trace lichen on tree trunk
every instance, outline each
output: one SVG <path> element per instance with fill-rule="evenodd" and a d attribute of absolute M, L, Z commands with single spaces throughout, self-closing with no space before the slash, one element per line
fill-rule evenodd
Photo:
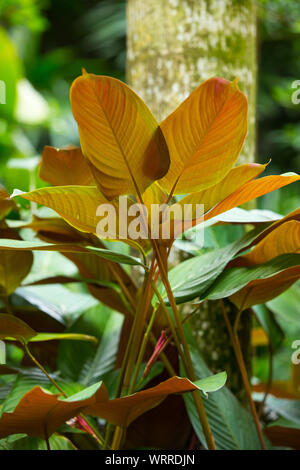
<path fill-rule="evenodd" d="M 255 107 L 256 85 L 256 17 L 254 0 L 152 0 L 151 2 L 143 0 L 128 0 L 128 10 L 127 19 L 128 23 L 127 46 L 128 81 L 147 103 L 158 120 L 162 119 L 175 109 L 201 82 L 215 75 L 231 80 L 239 76 L 239 87 L 246 93 L 249 103 L 249 131 L 246 144 L 240 159 L 241 162 L 254 161 L 255 147 Z"/>
<path fill-rule="evenodd" d="M 171 112 L 203 81 L 215 75 L 231 80 L 239 76 L 239 88 L 247 94 L 249 105 L 249 132 L 238 163 L 251 162 L 255 160 L 255 112 L 256 90 L 256 21 L 255 0 L 154 0 L 150 1 L 140 0 L 127 0 L 128 41 L 128 64 L 127 73 L 128 81 L 149 106 L 157 119 L 161 120 Z M 209 362 L 213 371 L 226 365 L 231 374 L 233 390 L 238 391 L 238 374 L 236 370 L 236 363 L 228 346 L 228 337 L 224 331 L 224 324 L 217 304 L 211 301 L 194 316 L 199 348 Z M 242 331 L 249 333 L 250 325 L 249 315 L 242 316 Z M 245 352 L 249 350 L 249 335 L 245 334 L 243 340 Z"/>

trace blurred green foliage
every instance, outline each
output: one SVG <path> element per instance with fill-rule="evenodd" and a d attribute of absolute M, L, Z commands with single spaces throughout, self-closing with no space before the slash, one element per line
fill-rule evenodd
<path fill-rule="evenodd" d="M 300 171 L 300 124 L 299 120 L 300 104 L 296 105 L 292 103 L 292 94 L 296 90 L 292 88 L 292 83 L 300 78 L 300 5 L 299 1 L 273 0 L 260 0 L 260 35 L 258 89 L 258 154 L 260 159 L 272 158 L 272 167 L 276 166 L 279 171 Z"/>
<path fill-rule="evenodd" d="M 51 0 L 0 0 L 0 79 L 6 84 L 6 104 L 0 105 L 0 184 L 4 185 L 10 193 L 16 186 L 24 190 L 43 184 L 38 180 L 36 168 L 37 158 L 46 144 L 58 147 L 78 143 L 78 134 L 69 103 L 69 90 L 71 82 L 80 74 L 82 67 L 97 74 L 111 75 L 124 80 L 126 52 L 125 43 L 125 1 L 109 1 L 89 0 L 82 2 Z"/>
<path fill-rule="evenodd" d="M 80 74 L 82 66 L 95 74 L 106 74 L 125 80 L 126 40 L 125 0 L 86 0 L 81 2 L 72 0 L 0 0 L 0 79 L 6 83 L 6 104 L 0 104 L 0 183 L 12 192 L 14 188 L 26 190 L 43 185 L 37 175 L 37 163 L 44 145 L 62 146 L 78 143 L 78 134 L 69 103 L 69 87 L 74 78 Z M 272 161 L 266 171 L 273 174 L 291 171 L 300 172 L 300 105 L 292 104 L 292 83 L 300 78 L 300 0 L 259 0 L 258 87 L 257 111 L 258 127 L 257 158 L 259 162 Z M 92 318 L 97 303 L 88 293 L 79 287 L 61 286 L 52 288 L 41 286 L 21 290 L 23 297 L 38 304 L 41 297 L 50 311 L 64 319 L 67 325 L 74 320 L 81 322 L 80 313 L 89 311 Z M 295 332 L 300 294 L 299 283 L 266 306 L 285 334 L 285 342 L 277 346 L 274 359 L 275 379 L 288 379 L 292 340 L 299 331 Z M 299 185 L 292 185 L 258 199 L 258 207 L 286 214 L 300 205 Z M 35 264 L 31 275 L 51 275 L 73 273 L 74 266 L 57 254 L 40 253 L 35 255 Z M 242 226 L 223 226 L 206 230 L 206 248 L 210 249 L 223 245 L 241 236 Z M 267 348 L 263 347 L 257 351 L 254 366 L 255 375 L 263 380 L 267 380 L 268 368 Z M 18 365 L 21 360 L 18 349 L 11 347 L 8 353 L 11 360 Z M 68 319 L 64 313 L 64 309 L 68 311 Z M 76 344 L 70 351 L 74 354 Z M 65 355 L 64 344 L 61 350 Z"/>

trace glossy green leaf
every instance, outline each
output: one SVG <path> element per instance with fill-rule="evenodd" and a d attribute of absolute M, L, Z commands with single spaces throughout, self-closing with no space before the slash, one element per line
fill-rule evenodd
<path fill-rule="evenodd" d="M 85 341 L 92 342 L 96 344 L 98 343 L 98 341 L 95 337 L 88 335 L 76 333 L 39 333 L 34 337 L 29 340 L 31 342 L 41 342 L 55 340 L 64 340 L 81 341 Z"/>
<path fill-rule="evenodd" d="M 41 241 L 26 241 L 20 240 L 0 239 L 0 250 L 12 250 L 29 251 L 42 250 L 47 251 L 72 252 L 89 252 L 94 253 L 98 256 L 113 262 L 131 265 L 136 265 L 145 266 L 138 258 L 121 253 L 91 246 L 76 245 L 71 243 L 59 244 L 54 244 Z"/>
<path fill-rule="evenodd" d="M 217 391 L 204 400 L 204 405 L 215 441 L 218 450 L 259 450 L 260 446 L 254 424 L 250 415 L 240 404 L 233 394 L 225 387 Z M 191 394 L 185 394 L 184 399 L 188 414 L 194 429 L 201 443 L 206 447 L 206 443 L 204 435 Z M 197 376 L 207 376 L 211 373 L 197 351 L 192 348 L 192 357 L 196 371 Z"/>
<path fill-rule="evenodd" d="M 257 305 L 253 307 L 253 311 L 254 309 L 255 314 L 267 335 L 272 344 L 274 349 L 278 348 L 281 345 L 284 338 L 284 333 L 280 326 L 277 322 L 275 317 L 271 311 L 264 305 Z"/>
<path fill-rule="evenodd" d="M 249 283 L 254 280 L 271 278 L 284 271 L 294 267 L 292 274 L 295 278 L 294 283 L 300 275 L 300 254 L 283 254 L 261 265 L 237 268 L 231 268 L 225 271 L 208 290 L 209 291 L 205 294 L 205 298 L 212 299 L 218 299 L 228 297 L 239 291 Z"/>
<path fill-rule="evenodd" d="M 254 241 L 258 236 L 262 232 L 263 228 L 257 228 L 252 231 L 247 233 L 240 239 L 223 248 L 208 253 L 201 256 L 197 256 L 181 263 L 169 271 L 169 278 L 174 294 L 177 303 L 182 303 L 193 299 L 199 296 L 208 289 L 208 288 L 221 273 L 230 260 L 240 251 L 244 249 Z"/>
<path fill-rule="evenodd" d="M 221 372 L 214 375 L 209 376 L 203 379 L 199 379 L 193 383 L 201 390 L 205 393 L 212 392 L 214 392 L 222 388 L 225 384 L 227 379 L 227 375 L 226 372 Z"/>

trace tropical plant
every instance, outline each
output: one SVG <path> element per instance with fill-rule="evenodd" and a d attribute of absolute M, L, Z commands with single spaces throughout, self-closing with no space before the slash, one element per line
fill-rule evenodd
<path fill-rule="evenodd" d="M 262 432 L 238 338 L 238 321 L 244 309 L 269 301 L 291 286 L 300 276 L 299 209 L 284 217 L 242 211 L 238 213 L 231 210 L 255 198 L 300 179 L 297 174 L 289 173 L 258 178 L 267 164 L 246 164 L 235 166 L 247 132 L 247 100 L 235 81 L 213 78 L 203 83 L 169 116 L 159 125 L 141 99 L 125 84 L 114 78 L 84 72 L 71 86 L 71 106 L 78 126 L 81 148 L 70 146 L 59 150 L 48 146 L 43 151 L 40 169 L 40 178 L 53 185 L 24 193 L 18 191 L 12 196 L 31 201 L 32 221 L 4 219 L 10 210 L 16 211 L 15 202 L 3 191 L 0 198 L 1 230 L 0 284 L 4 310 L 0 317 L 0 337 L 19 345 L 36 368 L 2 366 L 2 374 L 16 376 L 14 383 L 3 383 L 4 397 L 0 422 L 0 434 L 4 447 L 13 447 L 19 433 L 45 440 L 49 449 L 52 445 L 84 446 L 73 427 L 95 439 L 97 448 L 121 449 L 124 445 L 139 446 L 126 441 L 126 431 L 135 420 L 164 402 L 166 413 L 171 413 L 169 395 L 185 393 L 184 402 L 194 429 L 201 443 L 209 449 L 264 448 L 269 445 Z M 67 332 L 61 321 L 54 321 L 53 307 L 44 310 L 42 320 L 36 315 L 26 317 L 26 310 L 15 303 L 12 295 L 32 269 L 32 251 L 54 251 L 62 254 L 78 267 L 79 275 L 54 276 L 26 282 L 28 286 L 86 283 L 89 292 L 101 302 L 81 317 L 74 317 Z M 253 419 L 227 388 L 217 392 L 226 383 L 226 371 L 212 375 L 197 352 L 188 321 L 192 311 L 185 316 L 179 305 L 200 302 L 206 299 L 220 299 L 247 394 Z M 169 270 L 169 260 L 172 247 L 182 232 L 196 234 L 208 225 L 239 222 L 256 225 L 240 238 L 221 248 L 196 255 Z M 227 298 L 239 308 L 233 329 L 226 313 Z M 54 347 L 54 366 L 45 346 L 52 340 L 61 341 L 59 351 Z M 36 208 L 36 204 L 48 207 L 57 213 L 46 217 Z M 21 239 L 28 229 L 34 231 L 39 239 Z M 188 219 L 182 220 L 182 210 L 188 204 L 190 209 Z M 155 416 L 155 427 L 163 425 L 163 417 Z M 190 434 L 188 429 L 182 434 L 184 447 Z M 40 300 L 31 298 L 31 302 L 42 310 Z M 112 226 L 107 215 L 111 209 L 114 216 Z M 202 399 L 210 392 L 216 392 L 209 400 Z M 204 210 L 200 215 L 197 208 L 200 203 Z M 163 438 L 158 446 L 167 446 Z M 167 223 L 170 231 L 164 236 Z"/>

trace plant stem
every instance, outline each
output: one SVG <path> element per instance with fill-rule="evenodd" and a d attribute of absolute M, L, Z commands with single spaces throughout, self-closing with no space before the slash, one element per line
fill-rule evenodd
<path fill-rule="evenodd" d="M 149 271 L 145 272 L 145 276 L 139 297 L 138 304 L 128 343 L 125 354 L 127 356 L 127 360 L 123 362 L 121 372 L 122 376 L 119 381 L 119 387 L 121 387 L 121 396 L 126 395 L 132 387 L 130 386 L 134 369 L 135 362 L 138 356 L 142 336 L 147 313 L 151 299 L 152 290 L 151 281 L 153 275 L 155 258 L 153 257 Z M 124 428 L 116 427 L 113 438 L 112 447 L 114 450 L 118 449 L 124 436 Z"/>
<path fill-rule="evenodd" d="M 46 423 L 44 426 L 44 433 L 46 445 L 48 451 L 52 451 L 51 450 L 49 439 L 47 428 Z"/>
<path fill-rule="evenodd" d="M 270 336 L 267 334 L 268 339 L 269 361 L 268 379 L 267 380 L 266 387 L 263 399 L 260 404 L 258 414 L 259 418 L 260 418 L 263 412 L 264 407 L 271 388 L 273 380 L 273 356 L 274 352 L 273 347 Z M 257 315 L 253 312 L 258 323 L 262 326 L 262 324 L 259 319 Z"/>
<path fill-rule="evenodd" d="M 174 340 L 179 354 L 180 354 L 185 370 L 187 369 L 187 365 L 186 363 L 185 356 L 183 353 L 181 346 L 179 337 L 171 317 L 166 306 L 162 297 L 154 282 L 153 283 L 153 289 L 157 297 L 164 312 L 170 327 L 172 334 Z"/>
<path fill-rule="evenodd" d="M 266 450 L 266 447 L 261 427 L 254 402 L 252 397 L 251 388 L 248 377 L 248 375 L 241 348 L 237 332 L 238 330 L 238 322 L 235 322 L 234 329 L 232 327 L 228 317 L 224 303 L 220 301 L 224 318 L 231 340 L 234 351 L 238 364 L 242 378 L 246 393 L 257 432 L 260 443 L 262 450 Z M 240 313 L 237 318 L 238 320 L 240 317 Z"/>
<path fill-rule="evenodd" d="M 49 380 L 59 391 L 66 399 L 67 397 L 67 396 L 65 392 L 62 389 L 56 382 L 49 374 L 44 368 L 33 355 L 30 350 L 29 351 L 28 344 L 25 342 L 23 342 L 23 344 L 25 351 L 30 358 L 33 362 L 42 372 Z"/>
<path fill-rule="evenodd" d="M 129 391 L 129 395 L 133 392 L 138 376 L 141 365 L 149 338 L 152 327 L 153 326 L 157 311 L 157 309 L 154 309 L 149 323 L 143 338 L 140 350 L 137 359 L 134 373 L 130 386 Z"/>
<path fill-rule="evenodd" d="M 122 444 L 123 440 L 125 436 L 125 432 L 124 428 L 117 426 L 115 430 L 113 439 L 111 447 L 112 450 L 119 450 Z"/>
<path fill-rule="evenodd" d="M 174 316 L 178 330 L 178 335 L 182 345 L 184 353 L 186 365 L 186 373 L 191 381 L 195 381 L 197 380 L 193 364 L 183 328 L 180 316 L 172 290 L 169 282 L 168 277 L 160 251 L 160 249 L 156 242 L 153 240 L 154 247 L 156 251 L 157 260 L 162 280 L 165 287 Z M 195 404 L 203 430 L 208 448 L 211 450 L 216 450 L 216 448 L 214 440 L 208 421 L 200 391 L 192 392 Z"/>
<path fill-rule="evenodd" d="M 33 362 L 42 372 L 57 389 L 66 399 L 67 395 L 57 383 L 44 368 L 30 351 L 27 343 L 23 341 L 22 345 L 23 344 L 25 351 L 30 358 Z M 80 413 L 80 415 L 88 424 L 94 433 L 94 438 L 97 442 L 99 444 L 102 446 L 104 445 L 104 440 L 100 433 L 95 428 L 88 418 L 82 413 Z M 49 442 L 47 442 L 48 436 L 46 440 L 47 445 L 48 447 Z"/>

